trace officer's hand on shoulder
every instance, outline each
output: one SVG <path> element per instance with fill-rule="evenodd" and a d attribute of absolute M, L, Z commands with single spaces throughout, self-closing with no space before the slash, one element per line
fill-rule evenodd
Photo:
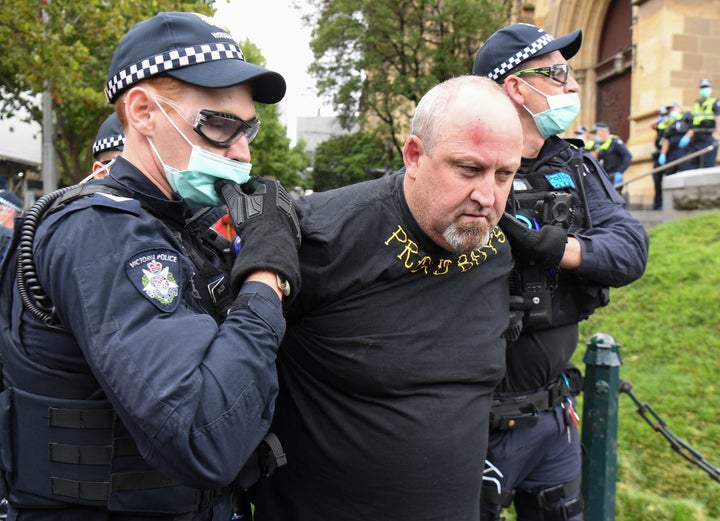
<path fill-rule="evenodd" d="M 548 266 L 559 266 L 564 253 L 567 242 L 567 234 L 561 226 L 547 225 L 537 230 L 532 229 L 509 213 L 505 211 L 498 225 L 508 238 L 515 254 L 519 256 L 521 260 L 533 260 Z"/>
<path fill-rule="evenodd" d="M 286 295 L 286 303 L 297 294 L 300 287 L 300 274 L 298 254 L 301 238 L 299 222 L 290 197 L 278 181 L 252 175 L 248 181 L 242 185 L 219 179 L 215 184 L 217 192 L 228 208 L 231 221 L 241 242 L 241 249 L 232 268 L 231 279 L 233 290 L 237 292 L 248 274 L 257 271 L 273 271 L 280 275 L 289 285 L 290 295 Z"/>

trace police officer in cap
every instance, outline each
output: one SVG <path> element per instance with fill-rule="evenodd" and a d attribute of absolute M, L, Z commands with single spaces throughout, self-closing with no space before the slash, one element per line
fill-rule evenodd
<path fill-rule="evenodd" d="M 720 102 L 717 97 L 712 95 L 712 82 L 708 79 L 702 79 L 699 83 L 699 95 L 690 111 L 692 116 L 692 128 L 687 132 L 686 137 L 689 142 L 688 153 L 694 153 L 715 144 L 714 148 L 695 158 L 689 160 L 681 164 L 679 170 L 686 170 L 700 168 L 708 168 L 716 166 L 718 150 L 717 144 L 720 139 Z"/>
<path fill-rule="evenodd" d="M 253 102 L 276 103 L 283 98 L 287 85 L 280 74 L 247 62 L 234 37 L 203 15 L 182 12 L 164 12 L 133 26 L 121 41 L 111 61 L 106 91 L 125 132 L 125 146 L 108 176 L 65 190 L 51 205 L 33 232 L 32 244 L 19 244 L 19 271 L 31 260 L 33 277 L 15 279 L 10 269 L 1 287 L 13 289 L 0 300 L 0 318 L 12 315 L 10 323 L 0 324 L 3 366 L 0 423 L 3 456 L 0 463 L 11 520 L 77 519 L 87 521 L 229 520 L 233 514 L 233 493 L 248 487 L 259 475 L 256 450 L 268 432 L 278 388 L 275 365 L 276 351 L 286 329 L 283 310 L 299 289 L 299 229 L 290 198 L 278 182 L 250 176 L 250 143 L 260 129 Z M 235 258 L 226 247 L 186 228 L 185 220 L 198 208 L 219 206 L 227 202 L 243 247 Z"/>
<path fill-rule="evenodd" d="M 7 190 L 0 190 L 0 266 L 5 265 L 5 259 L 9 252 L 12 241 L 14 228 L 16 219 L 23 211 L 22 202 L 16 194 Z M 0 273 L 3 271 L 0 268 Z"/>
<path fill-rule="evenodd" d="M 620 185 L 624 179 L 624 173 L 631 163 L 632 155 L 622 139 L 618 136 L 611 133 L 608 124 L 603 122 L 597 122 L 590 131 L 598 138 L 598 145 L 596 148 L 597 157 L 618 191 L 622 192 L 622 187 L 616 185 Z"/>
<path fill-rule="evenodd" d="M 657 162 L 658 166 L 663 166 L 668 162 L 672 163 L 688 154 L 688 145 L 691 140 L 687 136 L 688 131 L 692 125 L 692 116 L 688 113 L 683 113 L 680 108 L 678 102 L 672 102 L 667 106 L 668 114 L 667 121 L 662 125 L 663 129 L 660 141 L 660 151 L 657 158 Z M 675 165 L 660 171 L 653 174 L 655 193 L 653 209 L 658 210 L 662 208 L 662 180 L 663 176 L 674 174 L 679 171 L 679 165 Z"/>
<path fill-rule="evenodd" d="M 596 147 L 596 143 L 595 138 L 591 136 L 589 131 L 586 127 L 581 125 L 576 128 L 574 133 L 576 139 L 582 140 L 584 144 L 584 149 L 590 152 L 594 151 Z"/>
<path fill-rule="evenodd" d="M 578 342 L 578 322 L 588 317 L 595 308 L 608 304 L 608 286 L 620 287 L 641 277 L 647 260 L 648 236 L 642 225 L 624 208 L 624 202 L 592 155 L 556 135 L 566 131 L 579 112 L 578 85 L 567 62 L 581 47 L 581 31 L 574 31 L 556 39 L 537 26 L 517 22 L 494 33 L 477 52 L 472 73 L 489 77 L 502 85 L 517 107 L 524 133 L 522 160 L 500 225 L 512 245 L 516 266 L 511 278 L 511 326 L 507 332 L 506 375 L 495 391 L 480 519 L 487 521 L 500 519 L 501 509 L 514 501 L 518 521 L 540 520 L 582 520 L 580 494 L 581 454 L 574 397 L 581 389 L 579 371 L 569 363 Z"/>
<path fill-rule="evenodd" d="M 92 167 L 93 176 L 96 178 L 106 175 L 110 164 L 123 150 L 125 138 L 121 125 L 116 113 L 114 111 L 103 121 L 98 130 L 92 149 L 94 160 Z"/>
<path fill-rule="evenodd" d="M 13 229 L 14 227 L 15 218 L 23 211 L 23 204 L 20 198 L 13 192 L 6 190 L 0 190 L 0 224 L 4 228 Z"/>

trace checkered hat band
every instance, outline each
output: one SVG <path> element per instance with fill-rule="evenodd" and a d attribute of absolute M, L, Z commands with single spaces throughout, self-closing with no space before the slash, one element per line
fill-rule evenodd
<path fill-rule="evenodd" d="M 491 80 L 496 80 L 505 75 L 510 70 L 527 60 L 555 39 L 551 35 L 546 33 L 539 38 L 534 42 L 518 52 L 509 58 L 497 67 L 488 75 Z"/>
<path fill-rule="evenodd" d="M 118 92 L 139 81 L 157 74 L 195 64 L 228 59 L 237 59 L 245 61 L 245 57 L 238 46 L 226 43 L 210 43 L 167 52 L 147 58 L 120 71 L 107 82 L 107 91 L 110 99 L 113 99 Z"/>
<path fill-rule="evenodd" d="M 22 208 L 19 207 L 15 204 L 1 197 L 0 198 L 0 205 L 3 205 L 16 211 L 17 212 L 21 212 Z"/>
<path fill-rule="evenodd" d="M 92 151 L 93 155 L 94 155 L 105 150 L 109 150 L 119 148 L 117 147 L 123 146 L 125 141 L 124 136 L 120 135 L 104 138 L 99 140 L 94 143 Z"/>

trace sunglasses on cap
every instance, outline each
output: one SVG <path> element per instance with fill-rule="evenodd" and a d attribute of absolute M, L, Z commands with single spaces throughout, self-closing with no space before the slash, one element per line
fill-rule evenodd
<path fill-rule="evenodd" d="M 569 78 L 572 72 L 572 68 L 566 63 L 564 64 L 557 64 L 549 66 L 527 69 L 519 71 L 513 74 L 515 76 L 520 76 L 530 74 L 536 74 L 543 75 L 564 85 L 567 84 Z"/>
<path fill-rule="evenodd" d="M 256 118 L 247 121 L 231 114 L 204 109 L 197 112 L 191 118 L 187 118 L 183 112 L 182 107 L 177 101 L 155 94 L 155 98 L 171 107 L 180 115 L 188 121 L 195 132 L 209 143 L 222 148 L 229 148 L 241 136 L 245 136 L 248 142 L 252 142 L 259 132 L 260 120 Z"/>

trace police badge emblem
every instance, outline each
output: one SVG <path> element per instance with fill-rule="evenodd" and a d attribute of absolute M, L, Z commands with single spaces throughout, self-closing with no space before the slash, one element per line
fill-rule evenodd
<path fill-rule="evenodd" d="M 181 272 L 178 253 L 168 249 L 161 249 L 157 250 L 146 250 L 133 255 L 127 264 L 127 273 L 134 286 L 151 302 L 161 310 L 170 312 L 176 308 L 179 301 L 178 297 L 181 285 Z"/>

